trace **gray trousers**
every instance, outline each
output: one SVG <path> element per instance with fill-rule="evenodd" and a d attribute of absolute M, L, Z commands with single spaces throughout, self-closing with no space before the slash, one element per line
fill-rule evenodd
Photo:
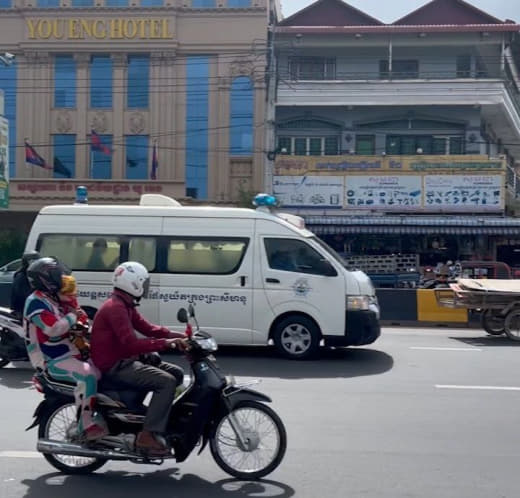
<path fill-rule="evenodd" d="M 152 391 L 153 393 L 144 423 L 144 430 L 159 433 L 165 433 L 171 406 L 175 397 L 176 387 L 183 383 L 184 372 L 180 367 L 162 361 L 158 366 L 152 366 L 132 359 L 128 359 L 119 362 L 102 376 L 110 382 L 115 382 L 122 386 L 133 389 Z"/>

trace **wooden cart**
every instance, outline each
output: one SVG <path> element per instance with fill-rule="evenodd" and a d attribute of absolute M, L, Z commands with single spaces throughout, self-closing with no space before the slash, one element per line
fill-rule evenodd
<path fill-rule="evenodd" d="M 511 340 L 520 341 L 520 280 L 484 280 L 460 279 L 455 283 L 450 284 L 450 289 L 435 289 L 435 295 L 439 306 L 451 308 L 461 308 L 481 311 L 481 324 L 485 331 L 492 335 L 500 335 L 505 333 Z"/>

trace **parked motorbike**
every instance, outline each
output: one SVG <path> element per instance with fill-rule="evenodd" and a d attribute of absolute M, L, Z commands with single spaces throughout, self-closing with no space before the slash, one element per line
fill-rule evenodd
<path fill-rule="evenodd" d="M 199 329 L 191 304 L 188 312 L 184 309 L 178 310 L 178 320 L 186 325 L 189 348 L 185 353 L 190 364 L 192 377 L 189 387 L 176 398 L 171 409 L 165 440 L 171 448 L 171 455 L 163 458 L 150 457 L 137 451 L 135 447 L 136 436 L 142 429 L 146 411 L 142 401 L 147 393 L 121 390 L 100 381 L 96 410 L 105 418 L 110 435 L 89 444 L 78 440 L 76 413 L 73 396 L 73 385 L 51 379 L 45 372 L 38 372 L 33 379 L 36 389 L 45 396 L 34 414 L 34 422 L 28 429 L 38 426 L 38 449 L 52 466 L 67 474 L 88 474 L 100 468 L 109 460 L 128 461 L 139 464 L 162 464 L 166 458 L 183 463 L 199 443 L 199 455 L 209 445 L 212 456 L 221 469 L 233 476 L 242 479 L 256 479 L 266 476 L 279 466 L 286 451 L 286 431 L 280 418 L 266 403 L 272 401 L 269 397 L 249 388 L 256 381 L 237 385 L 234 378 L 223 375 L 213 354 L 217 349 L 216 341 L 207 333 Z"/>
<path fill-rule="evenodd" d="M 27 353 L 25 339 L 25 334 L 22 323 L 18 316 L 8 308 L 0 307 L 0 369 L 12 362 L 28 362 L 29 360 Z"/>

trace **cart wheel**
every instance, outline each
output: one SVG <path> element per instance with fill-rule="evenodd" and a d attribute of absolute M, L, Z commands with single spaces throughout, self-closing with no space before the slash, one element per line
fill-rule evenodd
<path fill-rule="evenodd" d="M 520 308 L 517 308 L 508 313 L 505 319 L 505 332 L 508 338 L 515 341 L 520 341 Z"/>
<path fill-rule="evenodd" d="M 504 334 L 505 330 L 505 317 L 499 315 L 498 313 L 491 309 L 486 309 L 481 314 L 481 325 L 488 334 L 496 336 Z"/>

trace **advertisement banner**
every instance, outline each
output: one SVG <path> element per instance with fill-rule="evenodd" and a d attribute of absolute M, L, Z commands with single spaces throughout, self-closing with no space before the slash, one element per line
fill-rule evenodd
<path fill-rule="evenodd" d="M 391 176 L 347 176 L 345 180 L 345 208 L 349 209 L 364 210 L 373 210 L 390 211 L 397 210 L 401 211 L 405 210 L 420 210 L 422 206 L 422 180 L 421 176 L 402 175 L 395 175 Z"/>
<path fill-rule="evenodd" d="M 344 177 L 324 176 L 275 176 L 273 179 L 273 193 L 284 206 L 290 207 L 343 208 Z"/>
<path fill-rule="evenodd" d="M 499 175 L 475 175 L 471 176 L 453 175 L 433 175 L 424 177 L 424 209 L 430 211 L 469 211 L 473 212 L 494 211 L 500 211 L 504 209 L 505 198 L 503 191 L 503 177 Z"/>
<path fill-rule="evenodd" d="M 9 208 L 9 161 L 8 138 L 9 138 L 8 131 L 8 121 L 4 118 L 0 116 L 0 208 Z"/>

